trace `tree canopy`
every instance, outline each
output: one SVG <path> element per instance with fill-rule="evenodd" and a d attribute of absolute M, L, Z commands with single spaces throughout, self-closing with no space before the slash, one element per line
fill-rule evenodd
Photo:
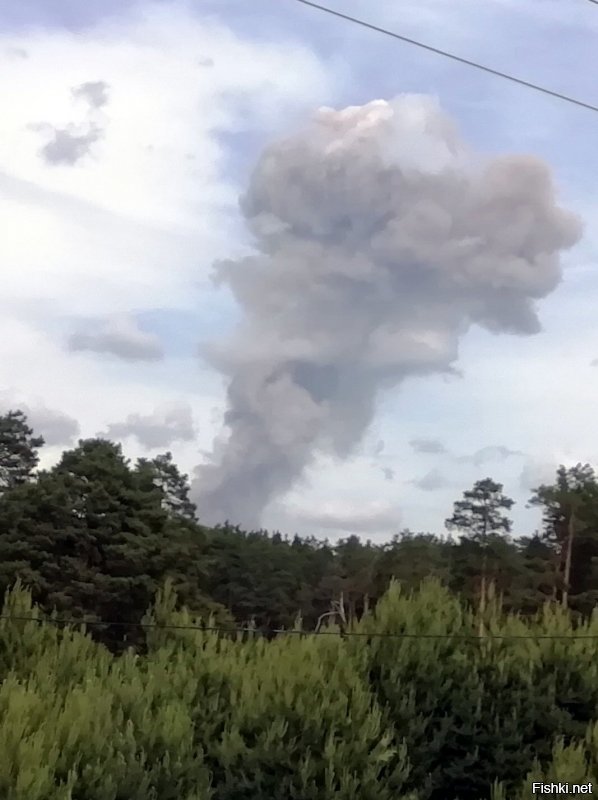
<path fill-rule="evenodd" d="M 139 623 L 150 599 L 165 579 L 172 579 L 182 602 L 207 617 L 212 615 L 224 625 L 254 625 L 260 628 L 289 628 L 300 622 L 308 630 L 323 620 L 343 620 L 347 624 L 372 610 L 394 578 L 407 590 L 415 589 L 425 578 L 434 577 L 474 608 L 495 593 L 507 609 L 531 614 L 552 600 L 588 615 L 598 595 L 598 485 L 591 466 L 560 467 L 552 484 L 539 486 L 529 501 L 543 509 L 543 528 L 540 534 L 511 536 L 509 512 L 514 504 L 497 481 L 485 477 L 463 492 L 445 523 L 452 536 L 399 530 L 390 541 L 373 543 L 352 535 L 332 543 L 327 539 L 240 529 L 224 523 L 212 529 L 201 524 L 201 513 L 192 502 L 188 480 L 168 452 L 129 462 L 118 443 L 100 438 L 81 440 L 76 447 L 66 450 L 54 466 L 37 471 L 42 438 L 35 435 L 22 411 L 12 411 L 0 418 L 0 474 L 4 476 L 0 504 L 0 589 L 7 589 L 18 579 L 31 589 L 36 602 L 63 615 L 103 621 Z M 113 639 L 122 638 L 122 630 L 103 628 Z"/>

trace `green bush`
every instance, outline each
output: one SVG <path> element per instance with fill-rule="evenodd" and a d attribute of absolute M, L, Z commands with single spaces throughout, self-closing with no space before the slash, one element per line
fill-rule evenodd
<path fill-rule="evenodd" d="M 588 782 L 598 775 L 598 666 L 594 654 L 598 617 L 574 627 L 567 613 L 548 607 L 531 620 L 502 613 L 499 600 L 488 602 L 482 621 L 436 582 L 427 582 L 418 592 L 406 594 L 394 583 L 374 611 L 352 626 L 349 636 L 287 633 L 269 642 L 254 632 L 232 635 L 208 630 L 187 610 L 179 608 L 171 584 L 166 585 L 145 617 L 146 645 L 141 655 L 130 650 L 117 657 L 85 632 L 43 616 L 20 585 L 7 594 L 0 626 L 0 797 L 9 800 L 272 800 L 522 800 L 530 795 L 530 780 Z"/>

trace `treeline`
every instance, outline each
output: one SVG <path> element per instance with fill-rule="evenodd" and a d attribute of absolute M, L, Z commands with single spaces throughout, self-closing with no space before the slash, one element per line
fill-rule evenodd
<path fill-rule="evenodd" d="M 383 545 L 352 537 L 336 542 L 201 525 L 201 513 L 190 500 L 188 482 L 169 453 L 130 463 L 117 443 L 91 438 L 64 452 L 55 467 L 38 470 L 42 442 L 19 411 L 0 416 L 0 589 L 7 592 L 0 624 L 0 797 L 14 800 L 436 800 L 522 800 L 530 795 L 530 781 L 585 783 L 598 780 L 598 614 L 593 610 L 598 586 L 598 482 L 589 465 L 559 469 L 552 484 L 538 487 L 529 500 L 543 509 L 543 530 L 532 536 L 514 536 L 509 515 L 513 502 L 490 477 L 479 481 L 454 503 L 444 536 L 404 531 Z"/>
<path fill-rule="evenodd" d="M 526 619 L 501 612 L 497 600 L 489 600 L 482 614 L 467 608 L 447 589 L 428 581 L 418 593 L 407 594 L 394 582 L 375 607 L 340 635 L 288 634 L 269 640 L 254 632 L 228 636 L 200 629 L 200 621 L 181 608 L 168 584 L 145 619 L 148 629 L 145 653 L 116 656 L 82 632 L 43 619 L 25 591 L 18 589 L 7 596 L 0 625 L 0 797 L 12 800 L 288 800 L 528 800 L 532 781 L 582 783 L 598 781 L 598 617 L 574 625 L 568 611 L 555 604 Z"/>
<path fill-rule="evenodd" d="M 540 486 L 529 500 L 543 509 L 543 529 L 532 536 L 513 536 L 508 512 L 514 503 L 490 477 L 479 481 L 456 502 L 447 523 L 449 536 L 403 531 L 385 544 L 366 543 L 353 536 L 334 543 L 322 539 L 243 531 L 225 524 L 211 529 L 201 525 L 201 513 L 190 500 L 187 477 L 181 474 L 170 453 L 129 463 L 118 444 L 102 439 L 82 440 L 49 470 L 37 470 L 43 441 L 29 426 L 23 412 L 14 411 L 0 417 L 0 591 L 5 591 L 19 578 L 44 610 L 70 618 L 105 622 L 93 628 L 107 642 L 132 644 L 143 642 L 143 631 L 137 625 L 166 577 L 171 579 L 182 602 L 195 614 L 212 617 L 221 627 L 238 625 L 272 629 L 291 628 L 299 621 L 309 631 L 330 620 L 345 626 L 375 606 L 394 577 L 407 591 L 418 586 L 424 578 L 434 577 L 472 607 L 483 607 L 489 591 L 500 597 L 504 609 L 533 615 L 547 602 L 562 604 L 580 616 L 591 614 L 598 594 L 598 481 L 588 464 L 559 470 L 552 485 Z"/>

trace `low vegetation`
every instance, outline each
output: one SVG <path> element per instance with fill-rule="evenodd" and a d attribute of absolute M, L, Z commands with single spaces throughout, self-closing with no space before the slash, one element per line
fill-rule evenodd
<path fill-rule="evenodd" d="M 169 454 L 130 465 L 117 444 L 101 439 L 83 440 L 48 470 L 37 470 L 40 440 L 19 411 L 0 417 L 0 585 L 6 594 L 0 625 L 0 796 L 9 800 L 402 800 L 517 800 L 530 797 L 530 782 L 598 783 L 598 616 L 593 610 L 598 583 L 593 560 L 598 553 L 598 485 L 588 466 L 559 470 L 553 485 L 538 487 L 532 498 L 544 511 L 544 530 L 533 536 L 512 538 L 508 513 L 512 502 L 490 478 L 480 480 L 457 501 L 446 526 L 460 535 L 454 538 L 404 532 L 382 546 L 351 537 L 338 543 L 223 527 L 202 527 L 185 481 Z"/>

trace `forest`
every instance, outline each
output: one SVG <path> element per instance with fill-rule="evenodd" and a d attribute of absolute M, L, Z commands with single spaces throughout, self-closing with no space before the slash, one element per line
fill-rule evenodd
<path fill-rule="evenodd" d="M 537 486 L 529 500 L 543 511 L 541 531 L 514 538 L 508 512 L 514 503 L 490 477 L 480 479 L 447 509 L 446 534 L 402 531 L 384 545 L 349 537 L 336 542 L 222 525 L 208 529 L 189 496 L 189 484 L 169 453 L 131 463 L 118 443 L 99 438 L 82 440 L 48 469 L 38 469 L 43 438 L 30 428 L 26 415 L 17 409 L 0 416 L 0 586 L 5 598 L 0 623 L 0 795 L 10 800 L 327 800 L 331 799 L 496 800 L 530 797 L 530 781 L 592 782 L 598 775 L 598 617 L 594 611 L 598 582 L 598 481 L 590 464 L 559 468 L 552 484 Z"/>

